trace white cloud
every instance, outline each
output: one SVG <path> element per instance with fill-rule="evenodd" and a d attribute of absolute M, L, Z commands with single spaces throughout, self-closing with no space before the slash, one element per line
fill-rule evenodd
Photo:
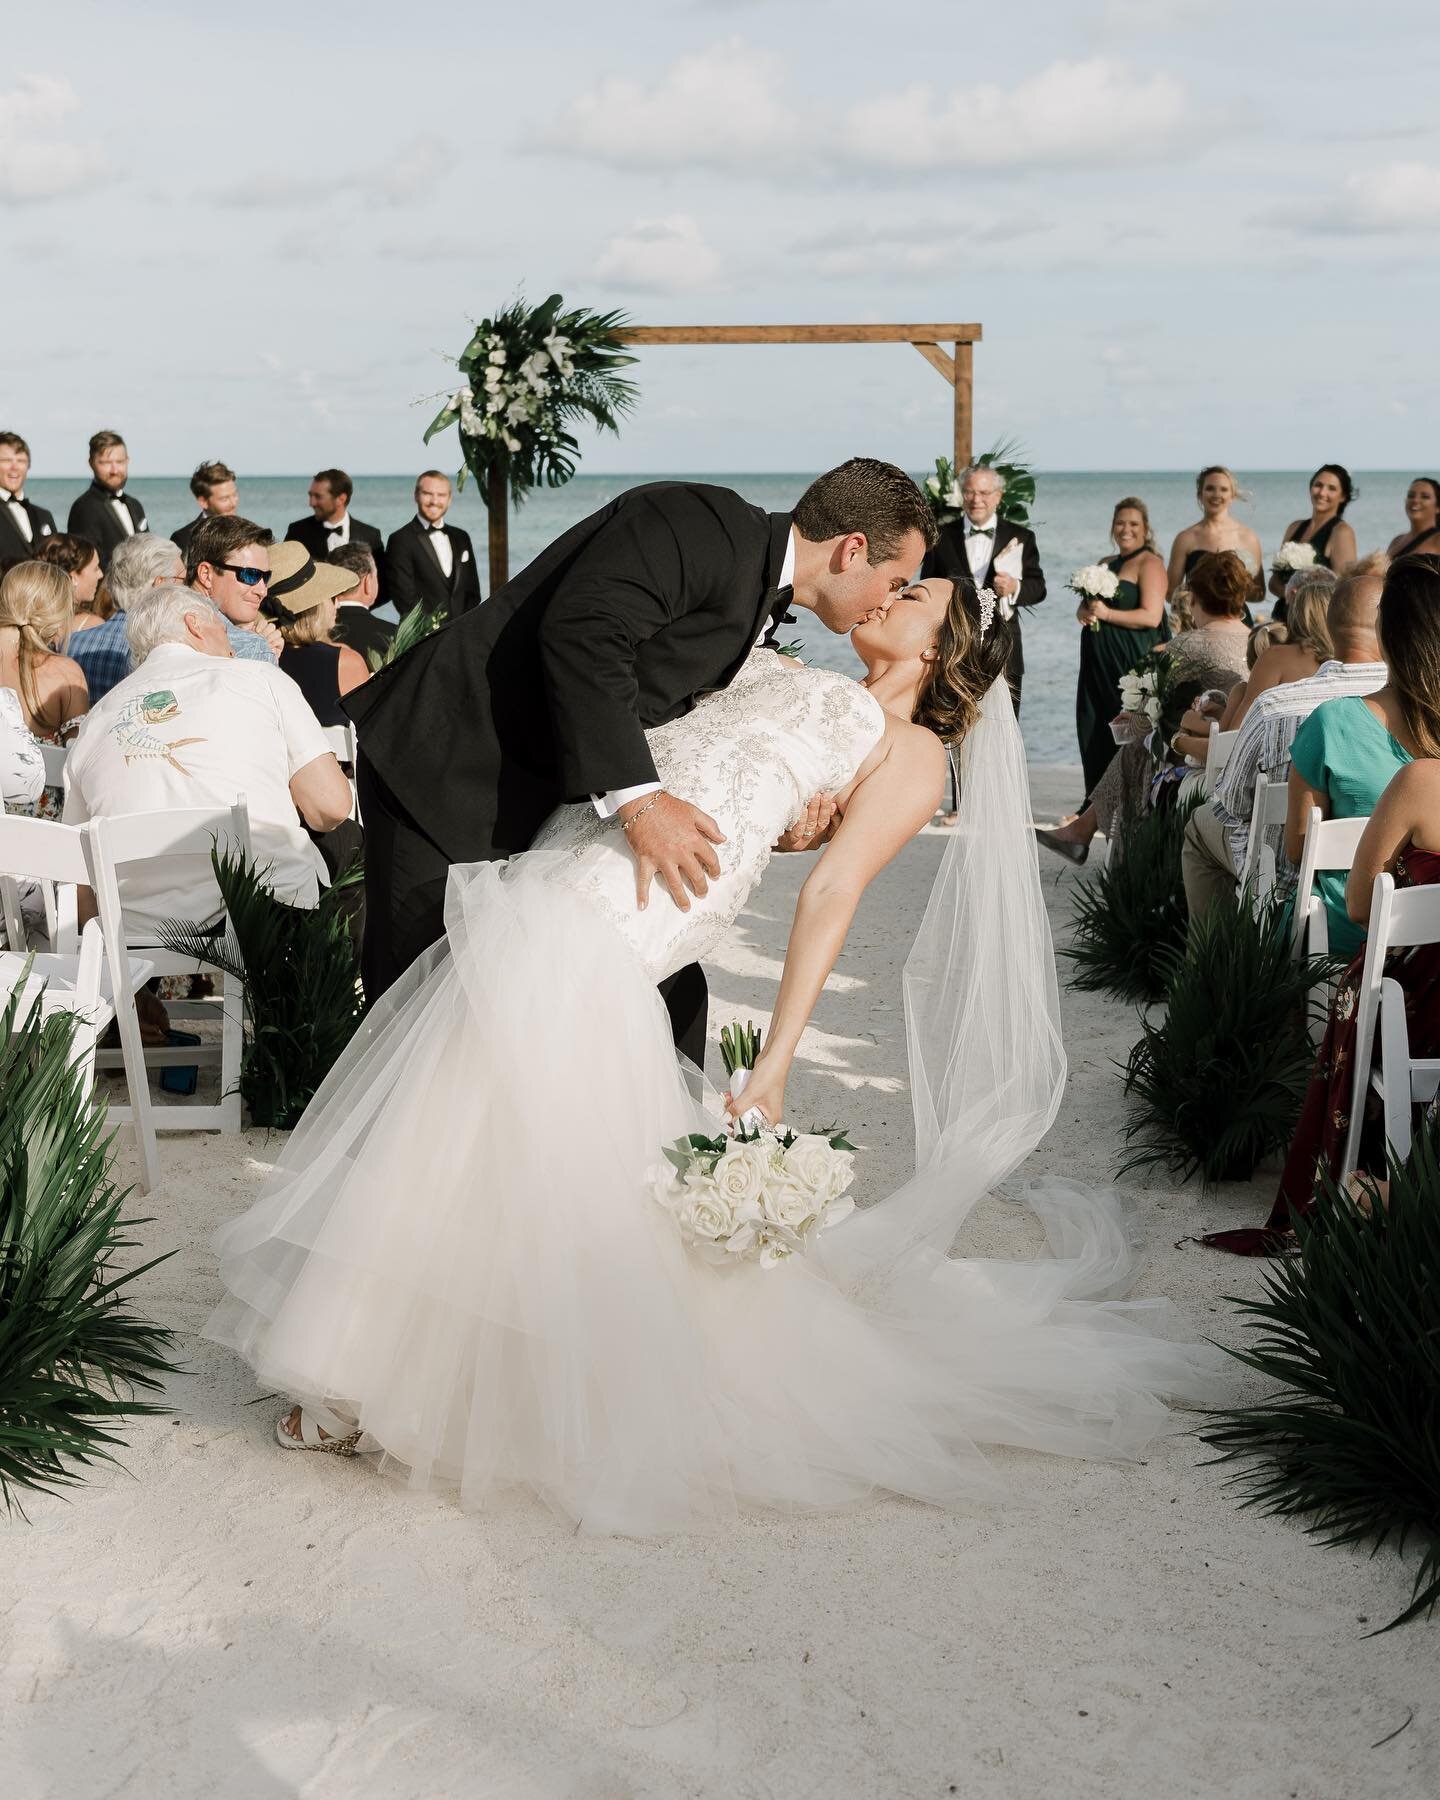
<path fill-rule="evenodd" d="M 1421 233 L 1440 227 L 1440 167 L 1417 162 L 1395 162 L 1378 169 L 1350 174 L 1332 195 L 1297 208 L 1292 205 L 1271 207 L 1256 222 L 1319 234 Z"/>
<path fill-rule="evenodd" d="M 326 179 L 326 198 L 337 193 L 355 196 L 366 204 L 397 208 L 418 200 L 449 173 L 453 154 L 449 141 L 436 135 L 423 135 L 404 142 L 383 161 L 342 172 Z M 317 206 L 316 178 L 308 171 L 291 168 L 262 171 L 220 191 L 216 198 L 219 205 L 236 209 L 271 210 Z"/>
<path fill-rule="evenodd" d="M 110 174 L 99 147 L 73 142 L 58 134 L 65 121 L 80 109 L 80 99 L 68 79 L 30 74 L 21 76 L 15 86 L 0 93 L 0 141 L 7 147 L 0 161 L 0 204 L 19 204 L 51 200 L 102 184 Z"/>
<path fill-rule="evenodd" d="M 989 252 L 1045 230 L 1044 222 L 1035 218 L 975 215 L 957 219 L 929 215 L 919 219 L 872 222 L 850 217 L 830 231 L 819 231 L 796 240 L 786 253 L 786 262 L 823 276 L 923 274 L 948 268 L 979 250 Z"/>
<path fill-rule="evenodd" d="M 670 293 L 699 288 L 713 281 L 722 264 L 718 253 L 708 245 L 694 219 L 683 213 L 660 218 L 638 220 L 625 232 L 611 239 L 595 265 L 595 277 L 635 291 Z"/>
<path fill-rule="evenodd" d="M 1192 118 L 1184 88 L 1173 75 L 1137 70 L 1105 56 L 1053 64 L 1007 88 L 993 83 L 943 90 L 924 83 L 868 98 L 844 110 L 792 98 L 808 89 L 783 69 L 778 57 L 733 39 L 679 58 L 649 84 L 627 77 L 610 77 L 589 93 L 577 97 L 542 138 L 540 147 L 579 154 L 615 167 L 660 172 L 682 167 L 792 177 L 798 174 L 829 178 L 885 173 L 925 175 L 970 169 L 1113 163 L 1143 153 L 1161 153 L 1188 139 Z"/>

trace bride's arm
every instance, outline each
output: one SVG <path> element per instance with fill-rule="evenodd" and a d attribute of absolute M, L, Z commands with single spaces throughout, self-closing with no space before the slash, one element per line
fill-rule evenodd
<path fill-rule="evenodd" d="M 880 762 L 856 785 L 834 836 L 801 890 L 789 939 L 777 1003 L 759 1059 L 734 1112 L 757 1107 L 774 1123 L 783 1117 L 785 1083 L 799 1040 L 841 949 L 859 901 L 869 882 L 931 818 L 945 791 L 946 753 L 938 738 L 920 727 L 891 727 Z"/>

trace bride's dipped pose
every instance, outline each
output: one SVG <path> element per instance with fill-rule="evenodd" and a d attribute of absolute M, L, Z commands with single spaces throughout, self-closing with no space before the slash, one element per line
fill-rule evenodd
<path fill-rule="evenodd" d="M 312 1104 L 256 1206 L 219 1234 L 224 1301 L 206 1334 L 241 1351 L 265 1384 L 302 1402 L 280 1425 L 282 1438 L 320 1448 L 352 1443 L 476 1508 L 503 1487 L 527 1486 L 584 1530 L 639 1533 L 695 1527 L 744 1505 L 831 1507 L 882 1489 L 947 1504 L 1000 1486 L 979 1446 L 1014 1445 L 1078 1456 L 1133 1457 L 1166 1423 L 1165 1397 L 1195 1400 L 1214 1393 L 1219 1354 L 1167 1341 L 1150 1307 L 1121 1304 L 1132 1260 L 1115 1197 L 1056 1181 L 1029 1190 L 1052 1251 L 1036 1261 L 965 1261 L 948 1256 L 958 1225 L 1049 1129 L 1064 1083 L 1054 969 L 1030 826 L 1023 747 L 1003 679 L 1011 630 L 988 593 L 933 579 L 915 584 L 851 638 L 869 673 L 863 684 L 756 650 L 731 685 L 647 736 L 664 788 L 710 813 L 724 835 L 720 875 L 683 910 L 658 886 L 641 908 L 621 828 L 585 803 L 558 808 L 525 854 L 451 869 L 444 941 L 419 959 L 377 1007 Z M 790 1062 L 867 883 L 931 817 L 944 789 L 947 742 L 961 746 L 963 807 L 905 970 L 905 997 L 918 1164 L 911 1181 L 773 1269 L 750 1260 L 718 1268 L 690 1253 L 648 1188 L 662 1145 L 720 1124 L 687 1087 L 655 983 L 716 947 L 761 876 L 775 842 L 818 791 L 838 795 L 837 823 L 799 898 L 774 1016 L 743 1104 L 781 1119 Z"/>

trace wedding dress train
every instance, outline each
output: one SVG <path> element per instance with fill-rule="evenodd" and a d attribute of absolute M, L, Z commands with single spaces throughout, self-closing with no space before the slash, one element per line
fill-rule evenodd
<path fill-rule="evenodd" d="M 659 892 L 638 912 L 631 860 L 618 832 L 583 804 L 559 809 L 526 855 L 452 871 L 445 937 L 373 1011 L 291 1138 L 259 1202 L 218 1235 L 225 1299 L 206 1334 L 239 1350 L 268 1389 L 346 1410 L 413 1484 L 451 1487 L 468 1508 L 513 1485 L 532 1489 L 583 1530 L 640 1534 L 698 1527 L 746 1505 L 827 1508 L 887 1490 L 946 1505 L 1001 1488 L 981 1445 L 1017 1445 L 1074 1456 L 1134 1457 L 1166 1423 L 1165 1397 L 1196 1400 L 1214 1393 L 1218 1354 L 1165 1338 L 1157 1304 L 1120 1303 L 1134 1264 L 1116 1197 L 1058 1182 L 1031 1190 L 1053 1253 L 1035 1261 L 958 1260 L 945 1255 L 963 1217 L 1049 1128 L 1063 1083 L 1051 953 L 1025 803 L 1023 752 L 1003 682 L 967 743 L 963 811 L 907 968 L 907 1015 L 917 1122 L 917 1176 L 780 1267 L 714 1267 L 688 1253 L 647 1187 L 664 1142 L 719 1125 L 687 1087 L 654 983 L 717 944 L 761 876 L 773 842 L 812 792 L 845 786 L 884 729 L 881 708 L 857 683 L 756 652 L 731 686 L 649 736 L 662 782 L 714 815 L 725 834 L 722 877 L 684 914 Z"/>

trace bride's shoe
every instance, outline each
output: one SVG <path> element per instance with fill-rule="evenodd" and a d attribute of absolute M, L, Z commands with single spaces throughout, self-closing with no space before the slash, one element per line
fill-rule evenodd
<path fill-rule="evenodd" d="M 362 1431 L 355 1421 L 342 1418 L 322 1407 L 307 1408 L 295 1406 L 277 1420 L 275 1429 L 277 1440 L 283 1448 L 297 1450 L 316 1451 L 350 1457 L 355 1456 Z M 288 1428 L 289 1419 L 297 1415 L 298 1435 Z"/>

